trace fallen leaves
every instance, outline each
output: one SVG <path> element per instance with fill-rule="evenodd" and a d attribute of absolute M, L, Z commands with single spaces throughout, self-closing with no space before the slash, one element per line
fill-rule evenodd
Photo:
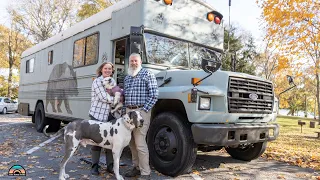
<path fill-rule="evenodd" d="M 12 141 L 14 140 L 10 139 L 6 139 L 6 141 L 1 144 L 0 145 L 0 156 L 11 156 L 13 152 L 14 147 L 14 143 Z"/>
<path fill-rule="evenodd" d="M 196 169 L 195 171 L 194 169 L 193 174 L 200 175 L 200 174 Z"/>
<path fill-rule="evenodd" d="M 277 179 L 285 179 L 284 175 L 279 175 L 278 174 Z"/>
<path fill-rule="evenodd" d="M 297 124 L 297 120 L 288 119 L 284 118 L 278 118 L 277 120 L 281 127 L 280 130 L 280 134 L 278 138 L 274 141 L 268 143 L 268 147 L 262 157 L 271 160 L 275 160 L 288 163 L 289 164 L 299 166 L 305 168 L 311 168 L 315 170 L 320 170 L 320 151 L 316 150 L 320 148 L 320 141 L 317 139 L 315 139 L 315 135 L 313 134 L 316 129 L 314 128 L 305 128 L 304 132 L 301 134 Z"/>
<path fill-rule="evenodd" d="M 219 168 L 226 168 L 226 165 L 224 163 L 220 163 Z"/>
<path fill-rule="evenodd" d="M 0 166 L 0 170 L 8 170 L 10 168 L 7 166 Z"/>

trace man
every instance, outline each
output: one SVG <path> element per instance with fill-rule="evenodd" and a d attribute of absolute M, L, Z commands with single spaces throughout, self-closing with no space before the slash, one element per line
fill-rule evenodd
<path fill-rule="evenodd" d="M 146 141 L 146 137 L 148 129 L 150 124 L 151 110 L 155 104 L 157 100 L 158 96 L 158 88 L 156 79 L 154 75 L 145 69 L 141 67 L 142 62 L 140 54 L 132 53 L 129 58 L 129 65 L 128 74 L 124 80 L 124 98 L 125 96 L 124 110 L 129 111 L 129 110 L 138 109 L 141 113 L 144 120 L 143 128 L 134 129 L 132 138 L 129 145 L 132 153 L 132 161 L 134 166 L 133 169 L 125 174 L 126 177 L 134 177 L 140 175 L 139 179 L 141 180 L 150 179 L 150 174 L 151 172 L 149 162 L 149 153 Z"/>

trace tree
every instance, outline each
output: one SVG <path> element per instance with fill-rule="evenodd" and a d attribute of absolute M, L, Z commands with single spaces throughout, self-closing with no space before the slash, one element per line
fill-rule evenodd
<path fill-rule="evenodd" d="M 275 77 L 277 77 L 278 72 L 282 71 L 284 69 L 290 68 L 291 64 L 290 65 L 291 59 L 291 58 L 287 56 L 283 55 L 279 52 L 278 53 L 277 48 L 273 47 L 271 47 L 270 42 L 268 39 L 264 49 L 262 53 L 258 54 L 255 58 L 254 64 L 256 68 L 257 75 L 258 75 L 268 80 L 269 80 L 273 81 Z"/>
<path fill-rule="evenodd" d="M 75 17 L 77 6 L 76 0 L 17 0 L 19 3 L 15 6 L 8 9 L 10 15 L 13 17 L 19 28 L 23 29 L 25 34 L 31 35 L 33 42 L 38 43 L 47 39 L 60 32 L 66 28 L 71 26 L 75 21 Z"/>
<path fill-rule="evenodd" d="M 77 13 L 78 20 L 83 20 L 101 11 L 119 1 L 120 0 L 116 0 L 113 2 L 110 0 L 82 0 L 82 5 L 81 3 L 80 9 Z"/>
<path fill-rule="evenodd" d="M 320 113 L 320 96 L 319 98 L 320 90 L 320 50 L 319 46 L 320 42 L 320 5 L 319 1 L 309 0 L 298 1 L 296 0 L 262 0 L 258 2 L 263 11 L 263 18 L 266 24 L 267 36 L 271 41 L 271 43 L 281 51 L 297 58 L 306 60 L 305 66 L 312 62 L 312 72 L 316 80 L 316 95 L 318 107 L 318 113 Z"/>
<path fill-rule="evenodd" d="M 1 38 L 0 45 L 0 60 L 1 68 L 8 68 L 9 70 L 8 81 L 7 90 L 7 94 L 5 94 L 9 97 L 12 97 L 12 78 L 13 74 L 12 72 L 14 68 L 15 68 L 19 69 L 20 65 L 20 59 L 22 52 L 32 45 L 31 44 L 29 40 L 20 33 L 21 31 L 12 20 L 11 27 L 12 28 L 8 28 L 2 25 L 0 25 L 0 40 Z"/>
<path fill-rule="evenodd" d="M 232 25 L 229 29 L 225 29 L 224 32 L 224 49 L 227 49 L 226 53 L 223 57 L 222 64 L 222 69 L 224 70 L 241 72 L 250 74 L 254 75 L 255 73 L 255 69 L 252 62 L 257 53 L 256 52 L 256 48 L 254 44 L 254 40 L 251 34 L 242 32 L 240 32 L 240 28 L 233 26 Z"/>

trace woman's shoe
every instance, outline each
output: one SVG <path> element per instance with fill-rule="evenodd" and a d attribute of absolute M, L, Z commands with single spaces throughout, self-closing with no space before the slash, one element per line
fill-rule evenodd
<path fill-rule="evenodd" d="M 107 165 L 107 171 L 112 174 L 114 174 L 113 165 L 113 163 L 111 163 Z"/>
<path fill-rule="evenodd" d="M 99 169 L 98 171 L 99 165 L 98 164 L 94 164 L 92 165 L 91 174 L 94 175 L 99 175 Z"/>

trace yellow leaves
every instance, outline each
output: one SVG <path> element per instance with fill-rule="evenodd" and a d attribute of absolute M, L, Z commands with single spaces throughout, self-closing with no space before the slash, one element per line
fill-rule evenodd
<path fill-rule="evenodd" d="M 300 159 L 299 159 L 295 162 L 300 165 L 302 164 L 302 160 Z"/>
<path fill-rule="evenodd" d="M 278 174 L 277 179 L 285 179 L 284 175 L 279 175 Z"/>
<path fill-rule="evenodd" d="M 200 174 L 196 169 L 195 171 L 194 169 L 193 174 L 200 175 Z"/>
<path fill-rule="evenodd" d="M 302 72 L 298 72 L 296 76 L 297 77 L 301 77 L 303 75 Z"/>
<path fill-rule="evenodd" d="M 284 1 L 276 0 L 265 0 L 259 3 L 262 10 L 263 18 L 267 25 L 267 33 L 268 39 L 270 39 L 274 42 L 278 41 L 282 43 L 282 48 L 278 51 L 288 51 L 293 54 L 298 52 L 305 55 L 306 54 L 315 56 L 315 52 L 317 52 L 320 46 L 314 46 L 314 42 L 320 42 L 320 34 L 319 36 L 320 22 L 314 17 L 319 16 L 319 11 L 317 8 L 313 8 L 315 5 L 316 1 L 310 0 L 282 0 Z M 286 63 L 282 64 L 285 65 Z"/>
<path fill-rule="evenodd" d="M 0 170 L 8 170 L 9 167 L 7 166 L 0 166 Z"/>

